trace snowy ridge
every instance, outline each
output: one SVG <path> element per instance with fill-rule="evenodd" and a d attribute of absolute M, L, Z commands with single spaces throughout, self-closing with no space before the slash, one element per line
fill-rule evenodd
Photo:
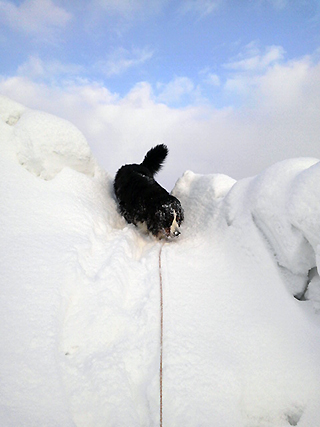
<path fill-rule="evenodd" d="M 159 422 L 159 286 L 158 258 L 160 244 L 152 238 L 141 235 L 118 215 L 112 189 L 112 178 L 99 167 L 81 133 L 69 123 L 42 112 L 32 111 L 6 98 L 0 97 L 0 137 L 1 203 L 0 216 L 2 273 L 0 307 L 3 318 L 0 328 L 1 386 L 0 425 L 6 427 L 57 426 L 61 427 L 158 426 Z M 162 255 L 164 298 L 164 355 L 163 426 L 268 427 L 302 426 L 307 427 L 320 425 L 319 403 L 320 399 L 320 323 L 320 280 L 317 271 L 320 261 L 320 164 L 317 159 L 291 159 L 274 165 L 258 176 L 238 181 L 223 175 L 197 175 L 188 171 L 178 181 L 173 192 L 182 202 L 186 217 L 180 238 L 164 245 Z"/>

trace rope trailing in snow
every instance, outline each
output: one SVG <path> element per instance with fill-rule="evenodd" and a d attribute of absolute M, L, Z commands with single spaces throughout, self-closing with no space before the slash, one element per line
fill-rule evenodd
<path fill-rule="evenodd" d="M 163 374 L 163 294 L 162 273 L 161 256 L 164 243 L 162 243 L 159 252 L 159 268 L 160 290 L 160 427 L 162 427 L 162 417 L 163 409 L 162 411 L 163 406 L 162 402 L 163 402 L 162 396 Z"/>

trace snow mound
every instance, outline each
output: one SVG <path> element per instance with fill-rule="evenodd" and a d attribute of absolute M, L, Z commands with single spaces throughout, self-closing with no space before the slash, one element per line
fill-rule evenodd
<path fill-rule="evenodd" d="M 320 205 L 319 162 L 315 159 L 293 159 L 276 164 L 258 176 L 238 181 L 223 175 L 199 175 L 188 171 L 178 181 L 173 192 L 181 201 L 186 214 L 181 236 L 174 241 L 164 244 L 141 234 L 119 216 L 113 194 L 112 178 L 97 165 L 84 138 L 71 124 L 47 114 L 30 110 L 0 96 L 0 165 L 3 203 L 0 208 L 0 249 L 1 287 L 0 308 L 3 320 L 0 325 L 1 426 L 92 427 L 116 426 L 147 427 L 159 425 L 159 344 L 160 336 L 159 251 L 162 246 L 162 272 L 164 295 L 163 424 L 172 427 L 216 426 L 221 427 L 307 427 L 320 425 L 319 405 L 320 397 L 320 282 L 318 271 L 320 264 Z"/>
<path fill-rule="evenodd" d="M 90 175 L 94 175 L 97 166 L 90 149 L 82 133 L 75 127 L 68 122 L 62 119 L 43 112 L 29 110 L 25 108 L 17 103 L 11 101 L 4 97 L 0 97 L 0 116 L 5 123 L 14 127 L 12 134 L 12 139 L 14 143 L 18 160 L 28 171 L 41 178 L 47 180 L 54 178 L 64 167 L 68 167 L 83 173 Z"/>
<path fill-rule="evenodd" d="M 317 180 L 320 172 L 320 164 L 318 160 L 304 158 L 283 161 L 271 167 L 256 177 L 241 182 L 234 187 L 227 196 L 224 202 L 224 212 L 228 224 L 235 222 L 253 221 L 265 238 L 275 256 L 283 274 L 288 278 L 287 283 L 294 294 L 302 294 L 308 281 L 308 274 L 311 269 L 316 266 L 316 258 L 317 248 L 319 244 L 320 228 L 318 207 L 320 198 L 320 187 Z"/>
<path fill-rule="evenodd" d="M 188 213 L 185 217 L 185 221 L 183 225 L 184 237 L 190 236 L 192 239 L 197 235 L 210 232 L 210 224 L 216 220 L 217 212 L 217 204 L 229 191 L 236 181 L 229 177 L 221 174 L 205 175 L 196 174 L 191 171 L 187 171 L 177 182 L 172 192 L 177 197 L 181 200 L 183 206 L 188 208 Z"/>

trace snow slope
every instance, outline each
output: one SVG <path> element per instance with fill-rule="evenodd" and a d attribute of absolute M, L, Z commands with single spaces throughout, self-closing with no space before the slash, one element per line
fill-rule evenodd
<path fill-rule="evenodd" d="M 28 109 L 4 97 L 0 97 L 1 245 L 0 342 L 0 425 L 4 427 L 66 427 L 159 426 L 159 326 L 160 322 L 158 257 L 161 244 L 150 237 L 141 235 L 118 215 L 112 189 L 112 178 L 99 167 L 81 133 L 68 122 L 45 113 Z M 317 159 L 290 159 L 273 166 L 258 176 L 238 181 L 223 175 L 197 175 L 188 171 L 177 182 L 174 192 L 184 206 L 186 219 L 179 239 L 164 244 L 162 251 L 162 269 L 164 292 L 164 338 L 163 425 L 173 427 L 189 426 L 242 427 L 283 427 L 293 425 L 307 427 L 320 425 L 320 280 L 317 272 L 320 262 L 320 166 Z M 146 153 L 138 153 L 135 163 Z"/>

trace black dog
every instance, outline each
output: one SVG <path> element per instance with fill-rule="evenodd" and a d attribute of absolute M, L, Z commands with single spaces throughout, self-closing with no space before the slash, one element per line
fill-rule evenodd
<path fill-rule="evenodd" d="M 127 222 L 146 229 L 151 233 L 158 238 L 169 237 L 177 237 L 180 233 L 179 228 L 184 218 L 184 213 L 179 200 L 170 194 L 154 180 L 154 176 L 161 168 L 168 153 L 168 148 L 162 144 L 151 149 L 146 155 L 141 164 L 131 164 L 122 166 L 118 171 L 115 177 L 114 184 L 114 189 L 120 211 Z"/>

